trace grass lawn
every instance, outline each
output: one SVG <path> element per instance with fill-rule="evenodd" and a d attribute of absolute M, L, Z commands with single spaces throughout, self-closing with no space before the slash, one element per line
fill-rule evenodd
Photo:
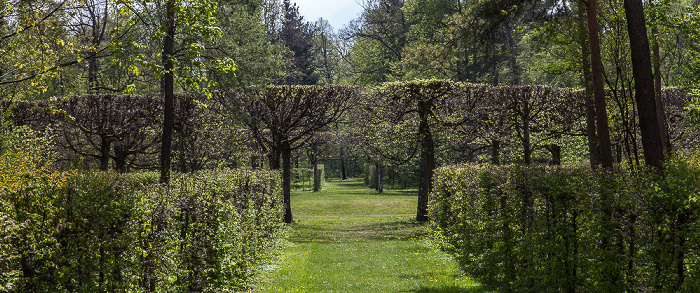
<path fill-rule="evenodd" d="M 292 193 L 292 209 L 295 218 L 288 241 L 288 245 L 275 264 L 268 266 L 258 282 L 257 292 L 485 292 L 475 282 L 460 274 L 455 263 L 450 256 L 431 247 L 426 239 L 426 226 L 414 221 L 417 199 L 416 190 L 400 191 L 392 190 L 379 194 L 363 185 L 362 181 L 336 181 L 328 181 L 322 192 L 301 191 Z"/>

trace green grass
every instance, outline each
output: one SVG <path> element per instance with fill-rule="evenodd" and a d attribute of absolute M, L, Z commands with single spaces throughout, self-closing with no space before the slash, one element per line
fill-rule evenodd
<path fill-rule="evenodd" d="M 426 236 L 426 226 L 414 221 L 417 198 L 415 190 L 393 190 L 380 194 L 364 186 L 362 181 L 334 181 L 330 180 L 321 192 L 293 192 L 292 197 L 292 208 L 295 218 L 288 241 L 288 245 L 275 264 L 269 265 L 257 284 L 257 292 L 485 292 L 476 282 L 460 274 L 456 264 L 450 256 L 431 247 Z"/>

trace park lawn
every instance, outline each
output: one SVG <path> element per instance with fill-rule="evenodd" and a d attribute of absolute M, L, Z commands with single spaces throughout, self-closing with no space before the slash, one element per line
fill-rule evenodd
<path fill-rule="evenodd" d="M 431 247 L 426 236 L 427 226 L 414 221 L 417 199 L 416 190 L 391 190 L 380 194 L 364 186 L 361 180 L 341 181 L 329 181 L 322 192 L 299 191 L 292 194 L 292 209 L 295 218 L 286 247 L 275 263 L 268 266 L 257 284 L 257 292 L 483 292 L 480 286 L 459 272 L 456 262 L 447 254 Z"/>

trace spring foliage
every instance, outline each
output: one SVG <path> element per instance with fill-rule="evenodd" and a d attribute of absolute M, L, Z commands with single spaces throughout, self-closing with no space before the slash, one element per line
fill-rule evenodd
<path fill-rule="evenodd" d="M 222 292 L 242 290 L 249 284 L 251 278 L 282 235 L 281 224 L 281 186 L 278 173 L 265 171 L 227 170 L 201 172 L 180 176 L 168 185 L 155 184 L 158 176 L 148 173 L 134 174 L 59 172 L 53 171 L 50 159 L 45 159 L 41 148 L 45 143 L 42 138 L 36 138 L 27 146 L 6 150 L 0 157 L 0 271 L 0 291 L 17 292 L 91 292 L 105 291 L 142 292 Z"/>
<path fill-rule="evenodd" d="M 700 287 L 698 271 L 700 214 L 700 159 L 696 156 L 671 161 L 665 168 L 665 178 L 659 178 L 651 171 L 591 171 L 587 166 L 569 167 L 465 165 L 446 167 L 437 170 L 430 208 L 436 234 L 444 249 L 453 252 L 464 270 L 484 283 L 504 291 L 531 292 L 578 291 L 615 292 L 646 290 L 696 292 Z"/>

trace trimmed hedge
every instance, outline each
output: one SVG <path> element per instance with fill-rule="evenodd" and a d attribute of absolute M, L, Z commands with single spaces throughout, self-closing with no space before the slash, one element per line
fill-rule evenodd
<path fill-rule="evenodd" d="M 543 167 L 468 165 L 445 167 L 437 170 L 430 208 L 436 238 L 445 250 L 454 253 L 462 269 L 488 286 L 507 292 L 578 292 L 671 291 L 700 292 L 700 160 L 696 158 L 669 162 L 663 180 L 649 172 L 616 170 L 608 172 L 592 171 L 587 167 Z"/>
<path fill-rule="evenodd" d="M 39 160 L 21 161 L 28 157 L 5 153 L 0 156 L 0 265 L 0 291 L 19 292 L 214 292 L 240 291 L 248 286 L 256 270 L 268 257 L 282 235 L 282 218 L 281 184 L 278 173 L 266 171 L 226 170 L 194 173 L 181 176 L 168 185 L 152 184 L 152 176 L 140 174 L 122 175 L 111 173 L 60 173 L 51 171 L 48 164 Z"/>

